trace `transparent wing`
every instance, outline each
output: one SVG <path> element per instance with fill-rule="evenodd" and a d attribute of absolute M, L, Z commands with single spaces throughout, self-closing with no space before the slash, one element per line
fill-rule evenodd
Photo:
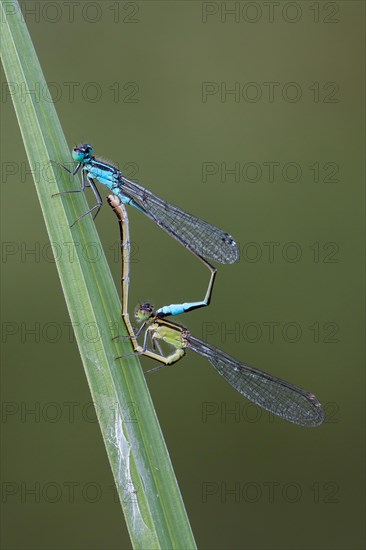
<path fill-rule="evenodd" d="M 139 207 L 156 223 L 187 248 L 204 258 L 209 259 L 225 264 L 231 264 L 238 260 L 239 256 L 238 246 L 230 234 L 192 215 L 165 201 L 148 190 L 121 175 L 119 179 L 121 192 L 128 197 L 132 197 Z"/>
<path fill-rule="evenodd" d="M 324 420 L 324 412 L 321 404 L 313 394 L 280 379 L 241 363 L 217 348 L 209 345 L 204 342 L 189 335 L 187 339 L 187 347 L 207 358 L 219 373 L 240 393 L 257 405 L 291 422 L 305 426 L 319 426 Z"/>

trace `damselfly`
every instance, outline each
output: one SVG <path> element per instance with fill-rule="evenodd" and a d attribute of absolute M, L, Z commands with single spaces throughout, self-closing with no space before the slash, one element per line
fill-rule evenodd
<path fill-rule="evenodd" d="M 98 214 L 103 202 L 95 182 L 96 180 L 105 185 L 125 204 L 129 204 L 145 214 L 204 263 L 211 273 L 210 281 L 204 300 L 197 302 L 196 307 L 201 307 L 209 304 L 216 272 L 216 268 L 210 264 L 208 260 L 212 260 L 223 264 L 230 264 L 236 262 L 239 257 L 238 246 L 230 234 L 196 217 L 165 201 L 153 193 L 132 180 L 126 178 L 116 167 L 93 156 L 93 147 L 89 144 L 82 144 L 72 149 L 72 157 L 77 164 L 74 170 L 70 171 L 66 166 L 59 164 L 74 176 L 81 170 L 82 180 L 81 189 L 62 192 L 62 194 L 85 191 L 86 187 L 91 187 L 97 201 L 97 204 L 74 221 L 72 225 L 84 216 L 94 211 Z"/>
<path fill-rule="evenodd" d="M 300 425 L 312 427 L 320 425 L 324 420 L 324 412 L 321 404 L 313 394 L 269 374 L 242 363 L 219 349 L 193 336 L 184 326 L 168 321 L 165 317 L 194 309 L 190 304 L 175 304 L 161 308 L 155 311 L 151 303 L 144 303 L 137 308 L 135 314 L 137 319 L 142 323 L 140 329 L 135 333 L 130 322 L 128 311 L 129 273 L 129 233 L 127 212 L 124 206 L 117 197 L 109 196 L 108 201 L 114 210 L 118 218 L 120 227 L 122 255 L 122 314 L 127 326 L 134 349 L 136 353 L 145 355 L 163 363 L 147 372 L 156 371 L 181 359 L 188 348 L 208 359 L 214 367 L 237 391 L 257 405 L 270 412 L 289 421 Z M 162 349 L 161 342 L 166 344 L 171 353 L 165 353 Z M 143 344 L 139 345 L 138 338 L 143 334 Z"/>

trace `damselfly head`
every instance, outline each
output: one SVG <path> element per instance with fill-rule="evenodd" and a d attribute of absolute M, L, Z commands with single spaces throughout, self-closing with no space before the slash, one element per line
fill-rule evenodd
<path fill-rule="evenodd" d="M 142 304 L 137 305 L 135 309 L 135 317 L 138 322 L 144 322 L 148 320 L 153 314 L 154 316 L 154 307 L 151 303 L 146 302 Z"/>
<path fill-rule="evenodd" d="M 82 162 L 91 158 L 93 151 L 93 147 L 89 144 L 82 144 L 73 148 L 72 152 L 72 156 L 75 161 L 78 162 Z"/>

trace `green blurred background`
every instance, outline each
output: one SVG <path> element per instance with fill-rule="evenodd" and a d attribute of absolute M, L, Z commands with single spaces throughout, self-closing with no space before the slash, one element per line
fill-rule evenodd
<path fill-rule="evenodd" d="M 314 392 L 325 405 L 328 419 L 320 429 L 306 429 L 273 418 L 250 405 L 225 383 L 204 360 L 190 353 L 181 363 L 147 378 L 199 548 L 297 549 L 364 548 L 364 362 L 363 269 L 364 45 L 364 2 L 164 2 L 26 2 L 26 20 L 70 146 L 86 140 L 94 145 L 97 154 L 112 159 L 130 175 L 164 198 L 234 234 L 243 251 L 239 264 L 220 268 L 212 305 L 183 318 L 193 333 L 243 360 Z M 115 499 L 111 472 L 90 401 L 90 396 L 56 271 L 12 104 L 2 76 L 1 164 L 2 168 L 2 410 L 2 547 L 8 549 L 125 549 L 131 546 L 120 508 Z M 156 305 L 201 298 L 209 276 L 194 258 L 139 213 L 129 211 L 133 249 L 131 305 L 148 298 Z M 116 221 L 106 206 L 96 221 L 116 282 L 120 276 Z M 58 242 L 60 253 L 68 253 L 67 245 Z M 143 358 L 145 368 L 155 365 Z"/>

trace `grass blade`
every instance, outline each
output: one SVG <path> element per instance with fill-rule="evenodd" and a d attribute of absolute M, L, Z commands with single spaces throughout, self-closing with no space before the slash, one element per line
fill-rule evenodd
<path fill-rule="evenodd" d="M 71 157 L 53 103 L 43 100 L 47 86 L 18 4 L 15 0 L 0 0 L 1 34 L 1 57 L 31 169 L 40 176 L 34 180 L 51 243 L 74 243 L 74 256 L 62 255 L 55 260 L 94 403 L 111 467 L 133 546 L 148 549 L 167 548 L 188 549 L 196 547 L 182 499 L 142 371 L 136 356 L 125 357 L 123 361 L 115 361 L 116 356 L 133 352 L 129 342 L 112 341 L 111 326 L 118 326 L 115 333 L 127 335 L 120 314 L 120 302 L 104 254 L 98 262 L 89 262 L 81 252 L 92 242 L 100 247 L 100 242 L 90 215 L 70 229 L 69 224 L 89 208 L 82 193 L 53 197 L 55 193 L 77 187 L 78 183 L 65 172 L 50 164 L 50 158 L 67 163 Z M 85 339 L 85 328 L 90 328 L 94 337 Z M 36 93 L 43 89 L 42 95 Z"/>

